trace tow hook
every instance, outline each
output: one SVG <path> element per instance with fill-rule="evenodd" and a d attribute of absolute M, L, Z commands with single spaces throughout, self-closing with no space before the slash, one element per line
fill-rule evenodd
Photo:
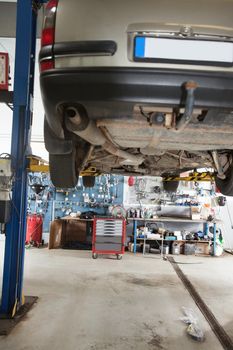
<path fill-rule="evenodd" d="M 196 89 L 198 86 L 198 84 L 196 82 L 192 81 L 187 81 L 184 86 L 186 93 L 185 109 L 184 113 L 179 120 L 176 125 L 176 130 L 178 131 L 182 131 L 187 125 L 191 120 L 192 118 L 194 107 L 195 98 L 194 94 Z"/>

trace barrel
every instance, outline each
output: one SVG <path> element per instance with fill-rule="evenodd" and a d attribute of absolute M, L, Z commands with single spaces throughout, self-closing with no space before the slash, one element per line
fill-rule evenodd
<path fill-rule="evenodd" d="M 42 242 L 42 236 L 43 220 L 43 216 L 41 215 L 35 214 L 31 214 L 27 216 L 27 221 L 26 240 L 26 244 L 30 243 L 34 245 L 39 246 Z"/>

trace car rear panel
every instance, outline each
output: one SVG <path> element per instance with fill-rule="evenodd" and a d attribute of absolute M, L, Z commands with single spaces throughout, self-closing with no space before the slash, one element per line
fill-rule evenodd
<path fill-rule="evenodd" d="M 111 0 L 59 0 L 56 23 L 55 44 L 74 42 L 103 41 L 109 41 L 117 43 L 117 51 L 112 55 L 58 55 L 55 58 L 55 68 L 76 67 L 133 67 L 190 69 L 194 70 L 219 71 L 227 71 L 233 72 L 233 68 L 214 65 L 183 64 L 171 61 L 166 63 L 136 62 L 133 59 L 133 48 L 134 38 L 137 33 L 150 33 L 152 36 L 154 32 L 169 33 L 179 33 L 182 27 L 191 27 L 194 33 L 208 37 L 212 40 L 229 41 L 233 41 L 233 0 L 227 0 L 146 0 L 142 1 L 136 0 L 119 1 Z"/>

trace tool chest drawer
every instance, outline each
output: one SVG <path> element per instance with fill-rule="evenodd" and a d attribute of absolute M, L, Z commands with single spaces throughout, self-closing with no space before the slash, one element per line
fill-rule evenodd
<path fill-rule="evenodd" d="M 104 235 L 106 236 L 97 236 L 96 239 L 96 243 L 121 243 L 122 241 L 122 237 L 120 236 L 110 236 Z"/>

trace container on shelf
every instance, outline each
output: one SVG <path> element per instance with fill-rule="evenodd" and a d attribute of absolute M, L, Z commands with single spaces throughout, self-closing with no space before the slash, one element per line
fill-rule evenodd
<path fill-rule="evenodd" d="M 175 242 L 174 242 L 172 246 L 172 254 L 175 255 L 180 255 L 180 244 Z"/>
<path fill-rule="evenodd" d="M 150 253 L 155 254 L 160 254 L 160 249 L 152 248 L 150 248 Z"/>
<path fill-rule="evenodd" d="M 161 251 L 162 249 L 162 254 L 165 255 L 169 254 L 169 246 L 165 245 L 164 244 L 163 249 L 163 251 L 161 246 L 160 249 Z"/>
<path fill-rule="evenodd" d="M 185 243 L 184 248 L 184 254 L 187 255 L 195 255 L 195 244 Z"/>

